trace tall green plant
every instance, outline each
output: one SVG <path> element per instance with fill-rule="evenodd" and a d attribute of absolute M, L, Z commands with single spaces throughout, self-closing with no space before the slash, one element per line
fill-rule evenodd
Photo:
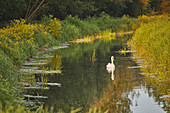
<path fill-rule="evenodd" d="M 152 73 L 156 74 L 158 77 L 163 78 L 169 79 L 170 71 L 169 67 L 170 61 L 169 57 L 170 55 L 169 46 L 170 48 L 170 31 L 169 33 L 170 26 L 169 28 L 170 24 L 169 18 L 168 16 L 164 16 L 164 18 L 156 20 L 150 23 L 142 25 L 136 32 L 133 38 L 129 43 L 129 44 L 133 50 L 137 50 L 137 54 L 145 61 L 145 65 L 148 66 L 149 72 Z"/>

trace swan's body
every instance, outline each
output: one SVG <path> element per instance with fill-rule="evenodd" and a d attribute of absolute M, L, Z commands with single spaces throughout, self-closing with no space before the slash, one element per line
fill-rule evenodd
<path fill-rule="evenodd" d="M 114 61 L 114 57 L 112 55 L 111 59 L 111 63 L 108 63 L 106 67 L 108 71 L 109 70 L 115 70 L 115 66 L 113 62 Z"/>
<path fill-rule="evenodd" d="M 114 61 L 114 57 L 112 55 L 111 59 L 111 63 L 108 63 L 106 67 L 108 72 L 111 73 L 111 79 L 114 80 L 115 75 L 114 74 L 115 66 L 113 62 Z"/>

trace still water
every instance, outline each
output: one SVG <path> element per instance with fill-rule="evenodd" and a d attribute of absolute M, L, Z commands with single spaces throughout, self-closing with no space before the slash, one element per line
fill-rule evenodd
<path fill-rule="evenodd" d="M 60 70 L 62 73 L 54 74 L 25 74 L 23 82 L 25 83 L 25 87 L 24 92 L 25 99 L 26 101 L 28 96 L 30 102 L 40 102 L 47 106 L 54 106 L 54 112 L 62 111 L 67 113 L 74 109 L 79 109 L 79 112 L 89 112 L 89 110 L 94 111 L 94 109 L 99 109 L 103 112 L 107 111 L 110 113 L 116 113 L 123 112 L 127 113 L 131 112 L 136 113 L 163 113 L 168 112 L 169 105 L 165 98 L 161 98 L 162 95 L 167 95 L 160 89 L 156 89 L 152 81 L 141 74 L 142 73 L 133 59 L 132 54 L 121 54 L 117 51 L 126 47 L 126 42 L 129 37 L 124 37 L 126 38 L 121 38 L 110 41 L 106 41 L 100 40 L 96 41 L 92 44 L 75 44 L 63 45 L 51 51 L 42 52 L 37 56 L 33 59 L 29 61 L 30 65 L 25 65 L 24 69 L 28 69 L 28 68 L 36 70 Z M 114 63 L 116 69 L 109 72 L 106 70 L 106 66 L 110 61 L 111 56 L 115 57 Z M 163 85 L 164 90 L 168 90 L 167 86 Z M 38 62 L 40 65 L 32 65 Z M 42 85 L 43 82 L 46 85 Z"/>

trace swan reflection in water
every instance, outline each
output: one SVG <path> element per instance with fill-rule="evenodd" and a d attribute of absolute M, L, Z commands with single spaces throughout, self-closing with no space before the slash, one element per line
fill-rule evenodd
<path fill-rule="evenodd" d="M 108 63 L 106 67 L 107 70 L 110 74 L 111 72 L 111 80 L 114 80 L 115 75 L 114 74 L 115 66 L 113 62 L 114 60 L 114 56 L 111 56 L 111 63 Z"/>

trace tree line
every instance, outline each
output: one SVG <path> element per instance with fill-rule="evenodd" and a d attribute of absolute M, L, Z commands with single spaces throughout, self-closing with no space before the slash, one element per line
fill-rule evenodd
<path fill-rule="evenodd" d="M 86 18 L 90 16 L 98 15 L 102 12 L 104 12 L 114 17 L 119 17 L 125 14 L 130 16 L 135 17 L 142 14 L 151 14 L 156 12 L 158 14 L 165 13 L 169 13 L 170 11 L 170 1 L 168 0 L 1 0 L 0 3 L 0 20 L 9 20 L 13 19 L 24 18 L 28 20 L 40 19 L 43 15 L 53 15 L 58 18 L 60 19 L 64 19 L 67 15 L 77 16 L 82 19 Z"/>

